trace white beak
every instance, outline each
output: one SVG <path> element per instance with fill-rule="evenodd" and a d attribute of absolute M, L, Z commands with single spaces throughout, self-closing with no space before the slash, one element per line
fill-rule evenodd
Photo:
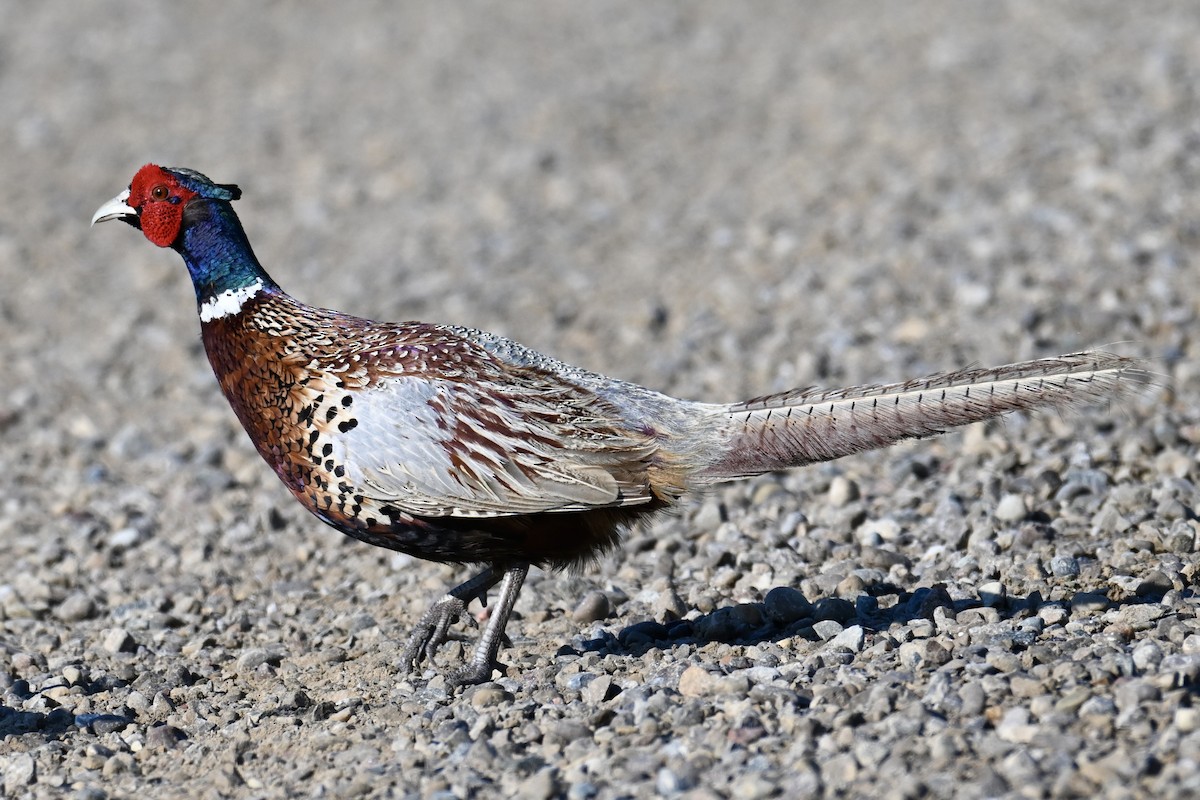
<path fill-rule="evenodd" d="M 136 211 L 126 203 L 131 193 L 127 189 L 103 205 L 94 213 L 91 223 L 94 227 L 95 223 L 137 215 Z"/>

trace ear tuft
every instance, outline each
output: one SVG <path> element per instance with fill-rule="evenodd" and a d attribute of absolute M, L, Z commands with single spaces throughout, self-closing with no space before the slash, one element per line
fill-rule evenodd
<path fill-rule="evenodd" d="M 181 185 L 203 197 L 211 199 L 229 201 L 238 200 L 241 196 L 241 191 L 238 186 L 231 184 L 216 184 L 203 174 L 191 169 L 181 168 L 164 168 L 165 171 L 174 175 Z"/>

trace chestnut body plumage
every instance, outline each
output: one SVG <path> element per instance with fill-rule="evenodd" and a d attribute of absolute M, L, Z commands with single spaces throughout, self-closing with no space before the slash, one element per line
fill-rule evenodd
<path fill-rule="evenodd" d="M 120 218 L 142 229 L 148 239 L 182 254 L 196 289 L 204 346 L 221 388 L 260 454 L 299 501 L 324 522 L 362 541 L 434 561 L 483 564 L 482 571 L 435 603 L 419 622 L 402 655 L 406 670 L 433 654 L 470 601 L 501 582 L 499 601 L 471 659 L 451 677 L 459 683 L 489 679 L 508 617 L 530 564 L 565 568 L 615 548 L 622 530 L 641 516 L 668 508 L 687 491 L 742 477 L 839 457 L 1013 411 L 1099 400 L 1142 378 L 1135 362 L 1103 352 L 1080 353 L 985 370 L 966 370 L 898 384 L 830 391 L 798 390 L 736 404 L 710 404 L 681 400 L 562 363 L 503 338 L 467 328 L 421 323 L 380 323 L 305 305 L 283 292 L 257 262 L 231 204 L 241 192 L 191 171 L 145 165 L 127 190 L 98 211 L 92 222 Z"/>

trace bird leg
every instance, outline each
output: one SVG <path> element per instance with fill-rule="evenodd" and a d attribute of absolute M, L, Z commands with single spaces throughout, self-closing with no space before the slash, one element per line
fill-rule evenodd
<path fill-rule="evenodd" d="M 476 597 L 486 606 L 486 592 L 502 578 L 490 566 L 452 589 L 428 608 L 414 627 L 401 655 L 401 662 L 409 672 L 423 659 L 427 659 L 432 663 L 437 650 L 446 640 L 466 638 L 450 631 L 449 626 L 464 616 L 467 604 Z M 468 620 L 475 625 L 474 619 L 467 615 Z"/>
<path fill-rule="evenodd" d="M 493 668 L 498 666 L 497 655 L 502 642 L 506 639 L 504 631 L 528 571 L 528 563 L 506 567 L 502 577 L 498 601 L 492 612 L 470 660 L 447 677 L 451 685 L 468 685 L 481 683 L 490 679 Z"/>
<path fill-rule="evenodd" d="M 486 568 L 468 580 L 452 589 L 443 597 L 431 605 L 415 626 L 401 654 L 401 662 L 405 671 L 411 671 L 423 658 L 433 662 L 436 651 L 446 640 L 466 638 L 449 630 L 450 626 L 464 616 L 474 624 L 474 619 L 465 614 L 467 604 L 477 597 L 486 608 L 486 591 L 501 582 L 499 602 L 492 612 L 470 661 L 447 677 L 452 685 L 481 683 L 489 679 L 500 646 L 505 639 L 504 629 L 528 570 L 528 564 L 506 567 L 502 573 L 493 567 Z"/>

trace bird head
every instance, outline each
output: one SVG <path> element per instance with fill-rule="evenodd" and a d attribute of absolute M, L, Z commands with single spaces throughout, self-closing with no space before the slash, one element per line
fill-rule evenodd
<path fill-rule="evenodd" d="M 169 247 L 178 239 L 182 227 L 184 211 L 190 203 L 198 198 L 229 202 L 241 197 L 241 190 L 235 185 L 215 183 L 199 172 L 181 168 L 166 168 L 148 163 L 138 170 L 131 182 L 129 188 L 99 208 L 92 218 L 92 224 L 118 218 L 141 230 L 148 240 L 161 247 Z"/>

